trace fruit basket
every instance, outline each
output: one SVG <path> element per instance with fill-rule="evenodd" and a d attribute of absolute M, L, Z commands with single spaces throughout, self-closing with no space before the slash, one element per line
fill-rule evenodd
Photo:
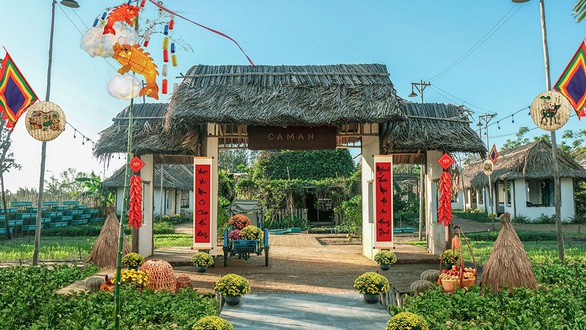
<path fill-rule="evenodd" d="M 443 258 L 440 258 L 440 263 L 439 267 L 440 273 L 438 281 L 445 291 L 450 293 L 455 291 L 458 288 L 466 288 L 475 285 L 477 281 L 477 266 L 472 249 L 463 232 L 459 226 L 454 226 L 453 234 L 451 242 L 451 250 L 460 256 L 455 263 L 448 269 L 443 269 Z M 473 267 L 466 267 L 464 258 L 460 244 L 462 240 L 465 242 L 473 262 Z M 448 249 L 448 243 L 447 241 L 442 254 Z"/>

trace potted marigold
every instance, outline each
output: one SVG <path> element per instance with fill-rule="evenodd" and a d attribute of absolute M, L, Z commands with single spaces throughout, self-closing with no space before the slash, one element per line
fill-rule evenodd
<path fill-rule="evenodd" d="M 201 251 L 194 254 L 191 259 L 192 264 L 197 268 L 198 272 L 205 272 L 207 269 L 207 267 L 214 265 L 214 261 L 213 257 L 209 254 Z"/>
<path fill-rule="evenodd" d="M 216 316 L 205 316 L 197 321 L 193 326 L 192 330 L 233 330 L 234 328 L 230 322 L 220 317 Z"/>
<path fill-rule="evenodd" d="M 122 265 L 128 268 L 129 269 L 133 269 L 137 270 L 138 268 L 144 264 L 145 260 L 143 256 L 139 254 L 134 252 L 130 252 L 123 256 L 122 261 Z"/>
<path fill-rule="evenodd" d="M 221 295 L 223 296 L 228 305 L 237 305 L 240 301 L 240 297 L 246 294 L 251 292 L 251 288 L 249 283 L 247 279 L 243 277 L 236 274 L 227 274 L 219 279 L 215 286 L 215 290 Z"/>
<path fill-rule="evenodd" d="M 388 291 L 390 287 L 388 280 L 385 276 L 374 272 L 366 272 L 359 276 L 355 281 L 353 286 L 357 289 L 359 293 L 363 294 L 364 300 L 368 303 L 375 303 L 379 302 L 380 298 L 380 294 Z"/>
<path fill-rule="evenodd" d="M 142 289 L 148 286 L 149 282 L 149 271 L 138 270 L 131 268 L 132 269 L 122 270 L 121 273 L 121 277 L 120 284 L 125 285 L 135 288 Z M 115 278 L 110 279 L 111 284 L 115 284 Z"/>
<path fill-rule="evenodd" d="M 242 214 L 236 214 L 230 218 L 228 222 L 230 226 L 234 229 L 238 229 L 240 230 L 250 225 L 251 225 L 251 223 L 250 219 L 246 216 Z"/>
<path fill-rule="evenodd" d="M 410 330 L 414 329 L 425 330 L 429 330 L 429 327 L 425 319 L 421 316 L 413 313 L 407 312 L 402 312 L 393 316 L 387 323 L 386 330 Z"/>
<path fill-rule="evenodd" d="M 380 251 L 376 253 L 374 257 L 374 261 L 379 264 L 381 270 L 389 270 L 391 265 L 397 262 L 397 258 L 395 254 L 389 250 L 380 250 Z"/>

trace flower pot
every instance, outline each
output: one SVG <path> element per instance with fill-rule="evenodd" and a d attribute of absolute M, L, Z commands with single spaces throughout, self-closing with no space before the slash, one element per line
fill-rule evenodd
<path fill-rule="evenodd" d="M 363 294 L 364 300 L 366 303 L 373 304 L 378 303 L 380 300 L 380 294 L 375 294 L 365 293 L 367 294 Z"/>
<path fill-rule="evenodd" d="M 380 269 L 384 271 L 389 270 L 391 265 L 389 264 L 380 264 Z"/>
<path fill-rule="evenodd" d="M 240 296 L 230 296 L 226 295 L 225 297 L 224 295 L 225 300 L 228 305 L 233 306 L 238 305 L 240 302 Z"/>
<path fill-rule="evenodd" d="M 207 266 L 196 266 L 198 272 L 202 273 L 206 272 L 207 268 Z"/>

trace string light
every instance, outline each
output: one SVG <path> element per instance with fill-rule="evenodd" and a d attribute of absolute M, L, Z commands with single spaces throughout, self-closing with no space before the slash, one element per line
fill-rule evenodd
<path fill-rule="evenodd" d="M 85 142 L 90 142 L 92 143 L 92 147 L 95 146 L 95 142 L 72 125 L 68 122 L 66 124 L 70 126 L 74 131 L 73 138 L 76 139 L 78 134 L 82 136 L 81 137 L 82 145 L 85 145 Z"/>

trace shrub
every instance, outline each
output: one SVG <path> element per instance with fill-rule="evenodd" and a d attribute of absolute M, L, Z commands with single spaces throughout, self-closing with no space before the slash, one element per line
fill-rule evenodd
<path fill-rule="evenodd" d="M 249 240 L 258 240 L 263 238 L 263 232 L 258 227 L 250 225 L 240 230 L 240 235 L 242 239 Z"/>
<path fill-rule="evenodd" d="M 206 316 L 197 321 L 193 326 L 193 330 L 232 330 L 234 329 L 231 323 L 224 319 L 217 316 Z"/>
<path fill-rule="evenodd" d="M 204 252 L 197 252 L 192 256 L 191 261 L 194 266 L 206 267 L 210 267 L 214 264 L 214 260 L 212 256 L 208 253 Z"/>
<path fill-rule="evenodd" d="M 122 265 L 128 268 L 137 268 L 143 265 L 145 261 L 143 256 L 139 254 L 134 252 L 131 252 L 123 256 L 122 261 Z"/>
<path fill-rule="evenodd" d="M 413 313 L 407 312 L 402 312 L 397 314 L 390 319 L 387 324 L 386 330 L 410 330 L 415 329 L 426 330 L 430 329 L 425 319 L 421 316 Z"/>
<path fill-rule="evenodd" d="M 390 285 L 386 277 L 380 274 L 373 272 L 366 272 L 359 276 L 355 281 L 353 286 L 357 289 L 359 293 L 364 294 L 376 294 L 383 293 L 389 291 Z"/>
<path fill-rule="evenodd" d="M 215 290 L 222 295 L 227 296 L 241 296 L 251 292 L 251 288 L 248 280 L 243 277 L 236 274 L 227 274 L 219 279 L 215 286 Z"/>
<path fill-rule="evenodd" d="M 389 265 L 393 264 L 397 262 L 397 258 L 395 254 L 389 250 L 382 250 L 378 252 L 377 252 L 374 257 L 374 261 L 380 265 L 381 264 Z"/>

